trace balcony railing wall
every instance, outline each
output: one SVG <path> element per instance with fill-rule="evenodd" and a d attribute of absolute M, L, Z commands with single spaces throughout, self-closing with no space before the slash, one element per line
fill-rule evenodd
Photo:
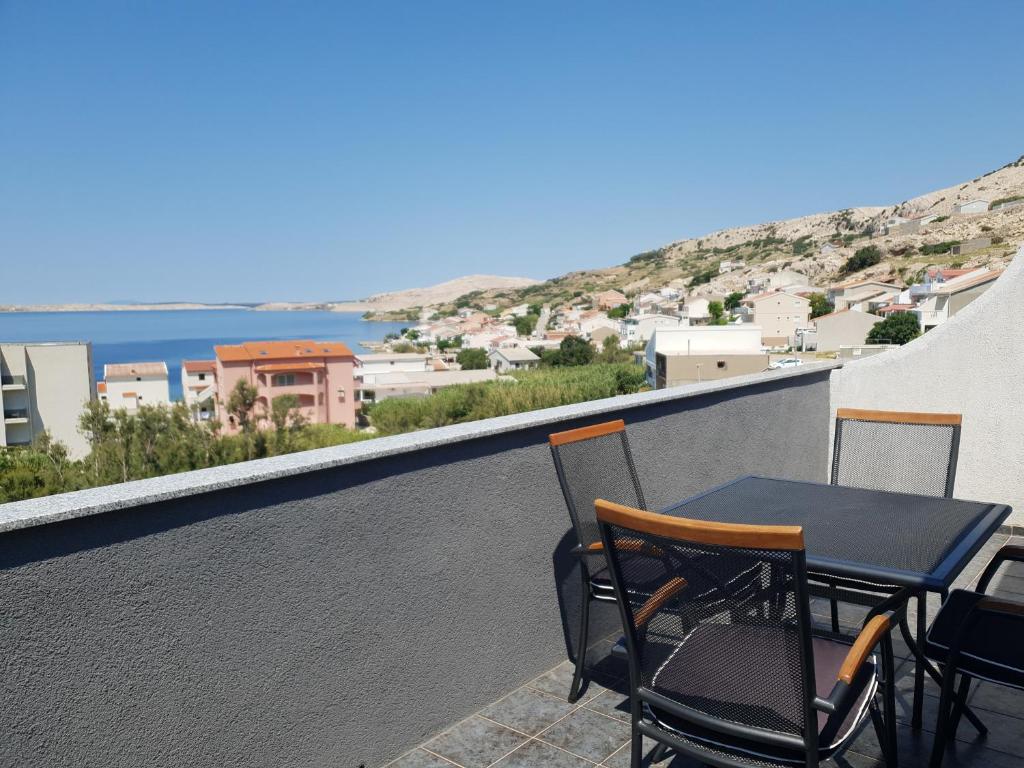
<path fill-rule="evenodd" d="M 548 432 L 624 416 L 650 504 L 658 507 L 746 472 L 816 480 L 826 477 L 830 365 L 819 365 L 559 408 L 0 507 L 0 654 L 6 671 L 0 678 L 0 764 L 138 766 L 378 766 L 564 659 L 574 635 L 578 577 L 569 554 L 573 539 L 546 443 Z M 617 626 L 617 615 L 603 606 L 594 618 L 607 632 Z"/>

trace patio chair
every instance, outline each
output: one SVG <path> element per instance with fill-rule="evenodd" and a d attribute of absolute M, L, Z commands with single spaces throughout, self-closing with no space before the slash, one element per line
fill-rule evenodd
<path fill-rule="evenodd" d="M 998 552 L 983 573 L 976 591 L 954 590 L 943 605 L 928 632 L 924 648 L 926 655 L 943 666 L 943 678 L 936 731 L 930 763 L 931 768 L 940 768 L 945 747 L 954 742 L 959 722 L 964 710 L 972 680 L 984 680 L 1024 691 L 1024 602 L 999 599 L 986 595 L 990 582 L 1001 565 L 1008 561 L 1024 562 L 1024 546 L 1008 545 Z M 958 674 L 960 679 L 958 687 L 955 682 Z"/>
<path fill-rule="evenodd" d="M 660 761 L 668 750 L 714 766 L 814 766 L 848 746 L 868 716 L 873 722 L 888 765 L 896 765 L 896 735 L 893 660 L 890 630 L 894 614 L 872 615 L 851 645 L 814 633 L 810 618 L 802 528 L 795 526 L 753 526 L 696 521 L 643 511 L 599 499 L 594 506 L 624 627 L 629 661 L 633 768 L 641 766 L 644 735 L 657 744 L 651 760 Z M 653 564 L 667 569 L 659 587 L 647 596 L 642 593 Z M 725 581 L 715 573 L 744 575 Z M 726 562 L 716 569 L 707 567 L 714 559 Z M 885 683 L 879 686 L 879 668 Z"/>
<path fill-rule="evenodd" d="M 871 489 L 952 498 L 958 457 L 962 416 L 957 414 L 900 412 L 839 408 L 836 417 L 830 484 Z M 813 580 L 826 582 L 829 586 L 832 630 L 839 632 L 838 587 L 887 594 L 893 594 L 898 588 L 894 586 L 824 579 L 812 573 Z M 919 640 L 924 632 L 925 593 L 918 595 Z M 857 594 L 846 592 L 842 598 L 849 602 L 866 604 Z"/>
<path fill-rule="evenodd" d="M 593 506 L 596 498 L 608 498 L 630 505 L 644 507 L 645 503 L 626 433 L 624 420 L 617 420 L 549 435 L 549 443 L 558 478 L 578 542 L 572 553 L 578 557 L 581 577 L 581 607 L 574 676 L 568 699 L 572 703 L 578 699 L 583 681 L 589 632 L 589 607 L 592 600 L 614 602 L 614 595 L 604 557 Z"/>

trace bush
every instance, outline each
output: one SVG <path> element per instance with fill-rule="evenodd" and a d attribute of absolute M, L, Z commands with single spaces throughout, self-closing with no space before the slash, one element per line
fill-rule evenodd
<path fill-rule="evenodd" d="M 463 370 L 478 370 L 488 368 L 488 361 L 487 354 L 483 348 L 468 348 L 460 351 L 457 356 L 457 361 Z"/>
<path fill-rule="evenodd" d="M 841 274 L 850 274 L 878 264 L 882 258 L 882 252 L 875 244 L 858 249 L 846 262 L 841 269 Z"/>
<path fill-rule="evenodd" d="M 528 314 L 524 316 L 516 317 L 513 322 L 516 329 L 517 334 L 521 336 L 528 336 L 534 332 L 537 322 L 539 319 L 538 315 L 532 314 Z"/>
<path fill-rule="evenodd" d="M 689 286 L 693 287 L 709 283 L 712 279 L 718 275 L 718 268 L 710 268 L 703 271 L 696 273 L 691 279 Z"/>
<path fill-rule="evenodd" d="M 922 334 L 916 313 L 904 312 L 890 315 L 886 319 L 875 324 L 868 333 L 865 343 L 872 344 L 887 343 L 904 345 Z"/>
<path fill-rule="evenodd" d="M 939 243 L 929 244 L 925 244 L 920 247 L 920 252 L 924 255 L 944 254 L 949 252 L 953 246 L 961 244 L 961 241 L 957 240 L 950 241 L 944 241 Z"/>
<path fill-rule="evenodd" d="M 618 319 L 624 318 L 628 315 L 632 308 L 632 303 L 626 303 L 609 310 L 607 314 L 609 318 Z"/>

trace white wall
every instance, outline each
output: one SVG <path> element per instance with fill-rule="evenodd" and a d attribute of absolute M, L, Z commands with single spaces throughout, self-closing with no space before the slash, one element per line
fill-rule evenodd
<path fill-rule="evenodd" d="M 955 494 L 962 498 L 1011 504 L 1015 509 L 1010 522 L 1024 526 L 1024 386 L 1024 336 L 1018 330 L 1024 326 L 1024 247 L 1011 264 L 985 294 L 934 330 L 903 347 L 832 372 L 831 381 L 831 408 L 854 407 L 890 410 L 958 412 L 964 415 Z"/>

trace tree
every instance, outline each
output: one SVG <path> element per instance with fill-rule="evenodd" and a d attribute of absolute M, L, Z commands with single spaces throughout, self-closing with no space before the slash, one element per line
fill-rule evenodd
<path fill-rule="evenodd" d="M 613 308 L 607 312 L 608 317 L 614 319 L 621 319 L 627 317 L 632 308 L 632 303 L 625 303 Z"/>
<path fill-rule="evenodd" d="M 847 261 L 843 266 L 841 270 L 841 274 L 848 274 L 862 270 L 879 263 L 882 257 L 882 253 L 878 246 L 870 245 L 859 249 Z"/>
<path fill-rule="evenodd" d="M 602 347 L 601 351 L 596 358 L 598 362 L 610 364 L 625 363 L 631 362 L 633 355 L 627 350 L 622 348 L 620 344 L 620 338 L 615 334 L 605 337 L 602 343 Z"/>
<path fill-rule="evenodd" d="M 724 300 L 724 308 L 730 312 L 740 306 L 741 303 L 744 296 L 743 292 L 737 291 L 729 294 Z"/>
<path fill-rule="evenodd" d="M 711 301 L 708 305 L 708 311 L 711 317 L 708 325 L 726 325 L 728 321 L 724 314 L 725 310 L 722 302 L 716 301 Z"/>
<path fill-rule="evenodd" d="M 812 293 L 809 297 L 811 313 L 809 317 L 814 318 L 829 314 L 834 311 L 834 305 L 829 302 L 825 294 L 821 293 Z"/>
<path fill-rule="evenodd" d="M 563 366 L 577 366 L 590 364 L 594 359 L 595 351 L 592 345 L 584 339 L 578 336 L 571 335 L 566 337 L 561 341 L 556 365 Z"/>
<path fill-rule="evenodd" d="M 272 400 L 270 418 L 275 428 L 273 437 L 275 454 L 286 453 L 291 449 L 293 437 L 303 429 L 307 423 L 305 416 L 299 411 L 300 405 L 299 397 L 294 394 L 279 395 Z"/>
<path fill-rule="evenodd" d="M 457 361 L 463 370 L 476 370 L 488 368 L 488 360 L 486 352 L 481 348 L 468 348 L 460 351 L 457 357 Z"/>
<path fill-rule="evenodd" d="M 899 312 L 891 315 L 884 320 L 877 323 L 872 327 L 867 336 L 866 343 L 871 344 L 887 343 L 903 345 L 916 338 L 921 334 L 919 322 L 916 314 L 911 312 Z"/>
<path fill-rule="evenodd" d="M 253 429 L 254 409 L 257 399 L 258 393 L 255 387 L 243 379 L 238 381 L 228 397 L 227 408 L 229 414 L 234 417 L 236 423 L 243 432 L 248 433 Z"/>
<path fill-rule="evenodd" d="M 530 314 L 526 314 L 528 315 L 515 317 L 513 323 L 518 336 L 529 336 L 534 332 L 537 323 L 539 319 L 539 315 Z"/>

